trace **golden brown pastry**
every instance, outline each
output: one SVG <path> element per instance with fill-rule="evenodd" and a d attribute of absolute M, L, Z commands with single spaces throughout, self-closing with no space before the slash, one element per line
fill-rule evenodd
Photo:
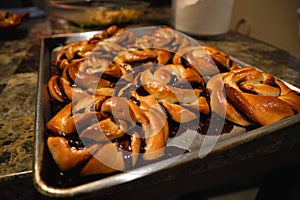
<path fill-rule="evenodd" d="M 218 75 L 212 78 L 209 82 L 207 87 L 211 92 L 211 101 L 210 101 L 212 110 L 217 113 L 224 116 L 224 112 L 226 109 L 226 119 L 243 126 L 247 126 L 254 123 L 260 125 L 267 125 L 288 117 L 294 115 L 295 113 L 299 113 L 300 99 L 296 92 L 288 88 L 283 82 L 267 73 L 261 72 L 252 67 L 243 67 L 243 68 L 232 70 L 229 72 Z"/>
<path fill-rule="evenodd" d="M 182 48 L 177 52 L 173 58 L 173 63 L 178 64 L 182 64 L 189 67 L 194 69 L 202 76 L 209 76 L 222 72 L 227 72 L 233 69 L 237 68 L 237 66 L 235 62 L 224 52 L 218 50 L 212 47 L 207 46 L 203 45 L 199 45 L 195 46 L 188 46 L 184 48 Z"/>
<path fill-rule="evenodd" d="M 116 143 L 108 143 L 103 146 L 103 147 L 99 149 L 95 155 L 89 160 L 85 166 L 81 169 L 80 174 L 84 176 L 88 175 L 99 174 L 107 174 L 118 171 L 124 171 L 125 169 L 125 165 L 122 151 L 118 150 L 118 147 Z"/>
<path fill-rule="evenodd" d="M 138 48 L 152 48 L 163 49 L 169 52 L 174 53 L 187 46 L 192 45 L 197 43 L 198 44 L 199 43 L 186 36 L 184 36 L 180 33 L 174 30 L 169 27 L 161 27 L 159 28 L 153 28 L 152 33 L 153 34 L 145 34 L 141 37 L 136 38 L 136 39 L 135 43 Z"/>
<path fill-rule="evenodd" d="M 152 104 L 148 107 L 139 107 L 132 100 L 121 97 L 110 97 L 100 96 L 94 97 L 90 96 L 81 99 L 77 102 L 69 103 L 52 118 L 47 124 L 47 129 L 54 135 L 59 135 L 64 137 L 48 137 L 48 146 L 53 157 L 60 169 L 70 169 L 77 166 L 82 163 L 81 160 L 87 161 L 85 148 L 78 150 L 75 147 L 68 145 L 68 138 L 75 134 L 79 134 L 77 140 L 81 140 L 83 144 L 89 146 L 97 144 L 99 148 L 93 158 L 83 170 L 82 174 L 87 175 L 91 173 L 95 173 L 95 169 L 99 173 L 106 173 L 120 170 L 120 166 L 123 166 L 122 162 L 123 154 L 117 151 L 126 151 L 132 160 L 131 165 L 126 167 L 126 169 L 135 165 L 140 154 L 142 154 L 144 160 L 152 160 L 160 157 L 164 155 L 164 149 L 169 135 L 168 126 L 165 114 L 158 102 L 154 99 Z M 107 153 L 108 149 L 117 154 L 106 157 L 114 160 L 106 160 L 105 156 L 102 158 L 108 163 L 113 162 L 112 166 L 116 165 L 118 168 L 110 167 L 108 168 L 99 163 L 97 157 Z M 59 157 L 64 154 L 60 151 L 65 151 L 71 157 L 66 160 Z M 110 158 L 115 156 L 118 156 L 117 160 Z M 77 159 L 74 163 L 68 159 Z M 141 143 L 141 138 L 144 138 L 143 146 Z M 131 144 L 123 146 L 126 142 Z M 85 156 L 81 159 L 83 152 Z M 95 163 L 96 167 L 90 163 Z"/>
<path fill-rule="evenodd" d="M 97 34 L 89 40 L 77 42 L 64 46 L 57 55 L 53 64 L 53 74 L 48 83 L 49 92 L 53 100 L 59 102 L 62 107 L 46 124 L 48 134 L 47 143 L 52 156 L 61 171 L 66 171 L 76 169 L 81 176 L 100 174 L 107 174 L 131 169 L 144 163 L 164 158 L 168 140 L 170 136 L 175 136 L 180 126 L 184 127 L 184 131 L 188 129 L 198 130 L 206 126 L 213 112 L 233 123 L 243 126 L 257 125 L 261 126 L 270 124 L 300 112 L 300 100 L 298 94 L 287 87 L 284 83 L 270 75 L 259 71 L 252 67 L 237 68 L 237 64 L 226 53 L 208 46 L 196 45 L 185 37 L 169 28 L 155 29 L 150 33 L 137 36 L 135 32 L 129 32 L 114 26 L 107 28 L 102 34 Z M 204 130 L 200 133 L 206 134 Z"/>
<path fill-rule="evenodd" d="M 99 43 L 108 38 L 119 33 L 121 33 L 125 31 L 125 29 L 120 28 L 116 26 L 110 26 L 101 33 L 96 34 L 91 38 L 92 39 L 79 41 L 64 45 L 61 50 L 57 53 L 53 62 L 54 66 L 58 67 L 62 70 L 66 66 L 72 62 L 82 58 L 86 57 L 96 48 Z M 119 40 L 126 40 L 126 36 L 124 39 L 124 34 L 122 34 L 122 39 L 119 36 Z"/>
<path fill-rule="evenodd" d="M 47 140 L 47 145 L 51 153 L 54 160 L 61 171 L 67 171 L 73 169 L 77 167 L 88 160 L 92 155 L 93 151 L 99 147 L 94 146 L 90 148 L 78 149 L 69 145 L 67 139 L 63 137 L 53 137 L 49 136 Z"/>
<path fill-rule="evenodd" d="M 54 159 L 62 169 L 70 169 L 74 167 L 82 166 L 81 175 L 104 174 L 129 169 L 135 166 L 138 162 L 155 160 L 165 156 L 165 149 L 170 133 L 169 124 L 170 120 L 176 123 L 187 123 L 199 119 L 200 113 L 207 115 L 211 112 L 207 99 L 204 79 L 195 67 L 181 63 L 173 63 L 175 56 L 180 60 L 176 52 L 191 44 L 189 40 L 170 28 L 154 29 L 152 35 L 145 34 L 140 37 L 135 36 L 134 32 L 127 32 L 114 26 L 107 29 L 101 34 L 95 36 L 91 39 L 72 43 L 65 46 L 59 51 L 53 63 L 54 73 L 47 84 L 51 97 L 66 105 L 58 113 L 49 120 L 46 126 L 51 136 L 60 136 L 61 146 L 68 152 L 75 147 L 68 141 L 75 136 L 82 147 L 76 154 L 83 152 L 87 147 L 98 145 L 92 156 L 79 163 L 60 159 L 56 150 L 58 146 L 56 140 L 49 139 L 49 147 Z M 208 51 L 201 49 L 208 55 Z"/>
<path fill-rule="evenodd" d="M 148 69 L 142 72 L 140 77 L 140 81 L 146 91 L 157 99 L 162 103 L 171 116 L 176 122 L 183 123 L 194 120 L 199 117 L 199 111 L 207 115 L 210 111 L 208 104 L 205 98 L 201 95 L 204 90 L 204 81 L 200 75 L 197 72 L 190 68 L 185 68 L 181 65 L 168 64 L 170 65 L 159 66 L 155 69 L 153 73 Z M 198 87 L 193 87 L 194 84 Z"/>

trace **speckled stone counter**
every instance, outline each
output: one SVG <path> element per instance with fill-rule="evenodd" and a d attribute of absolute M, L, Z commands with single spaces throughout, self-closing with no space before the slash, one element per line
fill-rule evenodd
<path fill-rule="evenodd" d="M 35 105 L 37 93 L 37 84 L 40 46 L 42 38 L 50 36 L 52 34 L 49 22 L 45 19 L 42 18 L 38 19 L 28 19 L 26 24 L 13 31 L 0 34 L 0 146 L 0 199 L 22 199 L 43 198 L 35 190 L 33 186 L 31 177 L 33 157 L 35 110 Z M 300 87 L 300 60 L 297 56 L 264 43 L 238 34 L 230 32 L 220 39 L 202 39 L 202 42 L 228 52 L 231 55 L 251 65 L 255 66 L 280 78 L 296 86 Z M 173 170 L 173 174 L 177 174 L 181 181 L 187 180 L 188 178 L 200 176 L 201 172 L 209 170 L 233 165 L 239 163 L 244 163 L 255 158 L 261 159 L 272 160 L 271 155 L 278 152 L 282 154 L 282 164 L 289 157 L 282 153 L 291 149 L 292 152 L 299 147 L 300 141 L 299 126 L 295 126 L 290 129 L 288 133 L 281 131 L 271 134 L 245 145 L 231 149 L 223 153 L 206 158 L 201 163 L 196 162 L 187 169 L 183 168 L 181 169 L 177 168 Z M 166 172 L 163 172 L 160 180 L 156 177 L 149 177 L 142 187 L 151 189 L 154 185 L 160 186 L 164 182 L 168 182 L 172 185 L 173 177 Z M 130 189 L 123 186 L 120 190 L 121 192 Z M 266 164 L 265 170 L 272 168 Z M 293 162 L 299 162 L 299 160 L 292 158 Z M 198 187 L 202 184 L 197 183 L 194 190 Z M 140 182 L 135 188 L 141 188 Z M 186 189 L 182 191 L 192 191 Z"/>

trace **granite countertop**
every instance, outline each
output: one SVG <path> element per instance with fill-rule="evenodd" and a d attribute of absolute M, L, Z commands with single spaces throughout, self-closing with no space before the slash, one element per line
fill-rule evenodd
<path fill-rule="evenodd" d="M 37 82 L 40 51 L 42 38 L 50 36 L 53 32 L 48 21 L 43 18 L 37 19 L 29 19 L 26 23 L 11 33 L 0 33 L 0 143 L 1 147 L 0 152 L 0 196 L 5 195 L 14 195 L 19 198 L 22 192 L 22 180 L 28 184 L 29 189 L 25 193 L 34 193 L 35 197 L 39 196 L 33 191 L 35 190 L 31 182 L 31 177 L 33 158 L 34 134 L 35 111 L 37 92 Z M 290 53 L 251 38 L 236 33 L 230 32 L 221 39 L 211 40 L 212 39 L 202 40 L 204 43 L 228 52 L 231 55 L 251 65 L 255 66 L 280 78 L 296 86 L 300 87 L 300 58 Z M 218 167 L 240 162 L 257 157 L 267 156 L 274 152 L 291 149 L 300 144 L 300 136 L 295 133 L 299 130 L 299 125 L 284 135 L 280 132 L 260 139 L 255 142 L 260 142 L 260 147 L 252 142 L 248 143 L 248 148 L 244 147 L 238 150 L 234 149 L 230 150 L 224 154 L 220 154 L 214 159 L 214 163 L 204 161 L 202 166 L 195 164 L 198 168 L 189 175 L 193 175 L 202 170 L 209 169 L 210 166 Z M 15 191 L 10 193 L 6 188 L 7 187 Z M 167 176 L 166 180 L 172 179 Z"/>

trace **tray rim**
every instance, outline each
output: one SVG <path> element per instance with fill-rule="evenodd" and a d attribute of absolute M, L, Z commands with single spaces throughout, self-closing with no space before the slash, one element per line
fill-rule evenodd
<path fill-rule="evenodd" d="M 42 104 L 43 100 L 45 97 L 45 91 L 44 86 L 45 76 L 43 67 L 45 64 L 45 56 L 47 48 L 47 40 L 55 40 L 63 38 L 69 38 L 69 43 L 78 38 L 84 37 L 89 38 L 96 33 L 100 33 L 103 31 L 89 31 L 85 32 L 66 34 L 61 34 L 55 35 L 41 39 L 40 59 L 38 77 L 38 93 L 36 103 L 36 116 L 34 140 L 33 179 L 34 184 L 38 191 L 43 194 L 50 197 L 70 197 L 104 191 L 114 186 L 138 179 L 165 169 L 183 164 L 195 159 L 200 159 L 207 155 L 201 155 L 196 151 L 185 154 L 180 156 L 174 163 L 165 168 L 155 169 L 161 162 L 165 162 L 165 160 L 151 164 L 135 169 L 130 172 L 124 172 L 102 179 L 67 188 L 57 188 L 53 186 L 48 186 L 46 182 L 42 178 L 40 174 L 42 167 L 42 162 L 45 146 L 44 142 L 44 126 L 45 122 L 43 116 L 43 109 L 45 105 Z M 279 130 L 283 129 L 300 122 L 300 114 L 298 114 L 269 125 L 260 127 L 248 132 L 246 134 L 242 134 L 228 138 L 223 141 L 217 143 L 209 153 L 211 154 L 227 150 L 234 147 Z M 285 81 L 280 79 L 282 81 L 290 88 L 300 92 L 300 89 L 293 85 L 292 85 Z M 235 57 L 229 56 L 235 61 L 243 65 L 251 66 Z M 150 168 L 150 170 L 145 171 L 145 168 Z M 138 176 L 133 174 L 137 172 Z"/>

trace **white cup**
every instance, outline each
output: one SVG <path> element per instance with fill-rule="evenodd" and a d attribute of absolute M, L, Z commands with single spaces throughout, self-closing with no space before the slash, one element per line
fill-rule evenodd
<path fill-rule="evenodd" d="M 228 32 L 230 27 L 231 17 L 234 0 L 173 0 L 172 3 L 173 21 L 175 29 L 192 35 L 199 36 L 215 36 L 222 35 Z"/>

